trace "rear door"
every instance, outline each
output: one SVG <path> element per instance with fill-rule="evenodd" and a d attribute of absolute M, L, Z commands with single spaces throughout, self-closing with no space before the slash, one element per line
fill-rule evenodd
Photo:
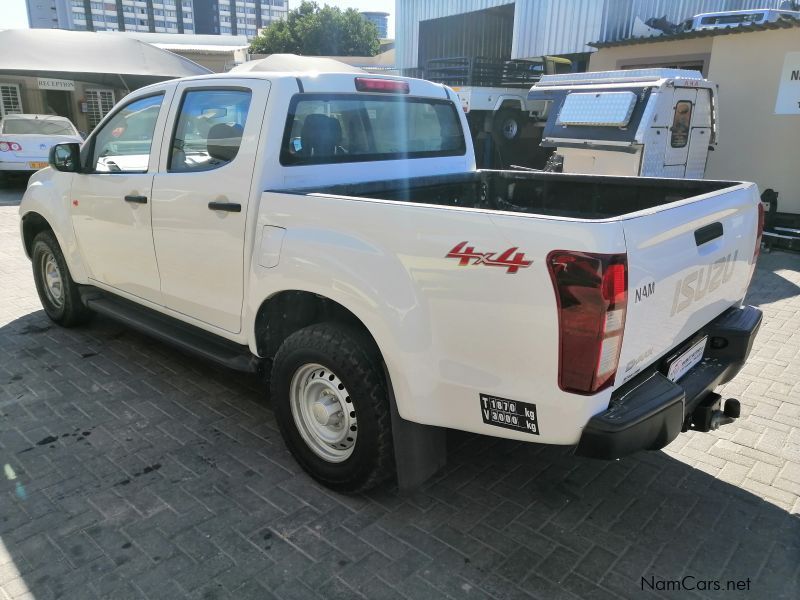
<path fill-rule="evenodd" d="M 698 330 L 730 307 L 738 304 L 744 296 L 751 277 L 758 217 L 757 209 L 758 197 L 755 184 L 743 184 L 734 188 L 710 193 L 700 199 L 680 202 L 654 213 L 631 217 L 623 222 L 628 258 L 628 300 L 623 342 L 616 385 L 630 378 L 683 342 L 689 341 Z"/>
<path fill-rule="evenodd" d="M 226 79 L 222 85 L 220 81 L 195 81 L 182 83 L 177 88 L 161 158 L 161 166 L 153 184 L 153 237 L 161 278 L 161 289 L 165 306 L 207 324 L 235 333 L 240 332 L 244 285 L 244 245 L 245 229 L 259 139 L 270 85 L 268 81 L 249 79 Z"/>
<path fill-rule="evenodd" d="M 697 90 L 692 88 L 675 88 L 673 95 L 673 107 L 672 124 L 670 128 L 665 155 L 665 167 L 673 167 L 667 171 L 671 177 L 684 177 L 689 152 L 692 117 L 697 95 Z M 674 167 L 683 167 L 683 169 L 674 169 Z"/>

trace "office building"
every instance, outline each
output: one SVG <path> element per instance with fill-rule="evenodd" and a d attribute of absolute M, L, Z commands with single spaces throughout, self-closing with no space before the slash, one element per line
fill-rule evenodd
<path fill-rule="evenodd" d="M 389 13 L 383 12 L 363 11 L 359 14 L 366 20 L 374 24 L 378 31 L 378 37 L 385 40 L 388 36 L 388 21 Z"/>
<path fill-rule="evenodd" d="M 255 37 L 261 28 L 276 20 L 285 18 L 287 11 L 287 0 L 116 0 L 103 2 L 90 0 L 27 0 L 29 23 L 32 28 L 56 28 L 89 31 L 123 31 L 161 33 L 213 34 L 220 35 L 244 35 L 250 38 Z"/>

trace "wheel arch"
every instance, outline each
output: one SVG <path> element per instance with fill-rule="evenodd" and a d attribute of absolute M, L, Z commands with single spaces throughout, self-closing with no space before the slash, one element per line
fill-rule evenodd
<path fill-rule="evenodd" d="M 51 231 L 54 235 L 58 239 L 54 229 L 47 219 L 36 211 L 31 211 L 22 216 L 21 222 L 21 231 L 24 249 L 28 258 L 31 258 L 32 252 L 33 241 L 36 236 L 43 231 Z"/>
<path fill-rule="evenodd" d="M 511 96 L 500 96 L 495 104 L 495 112 L 508 109 L 521 111 L 524 109 L 524 105 L 523 101 L 519 98 Z"/>
<path fill-rule="evenodd" d="M 346 326 L 360 334 L 371 345 L 381 358 L 383 357 L 380 346 L 367 325 L 351 310 L 335 300 L 319 294 L 304 290 L 294 289 L 277 292 L 262 302 L 256 314 L 254 325 L 254 339 L 259 356 L 269 359 L 273 357 L 284 340 L 295 332 L 310 325 L 325 322 L 335 322 Z"/>

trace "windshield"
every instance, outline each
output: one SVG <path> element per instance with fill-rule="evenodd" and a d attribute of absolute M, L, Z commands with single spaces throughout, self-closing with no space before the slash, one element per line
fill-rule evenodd
<path fill-rule="evenodd" d="M 38 118 L 15 118 L 3 120 L 2 133 L 22 135 L 28 134 L 43 135 L 55 135 L 76 136 L 77 132 L 69 121 L 44 117 Z"/>
<path fill-rule="evenodd" d="M 285 165 L 336 163 L 462 155 L 467 151 L 459 117 L 454 104 L 447 100 L 420 98 L 406 98 L 340 94 L 300 94 L 293 99 L 285 131 L 280 161 Z"/>

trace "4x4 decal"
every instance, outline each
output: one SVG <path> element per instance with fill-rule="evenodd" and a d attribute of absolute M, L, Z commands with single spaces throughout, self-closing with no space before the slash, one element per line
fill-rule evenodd
<path fill-rule="evenodd" d="M 456 245 L 446 256 L 446 258 L 458 258 L 460 266 L 475 265 L 481 265 L 503 267 L 507 268 L 507 273 L 512 274 L 517 273 L 520 268 L 527 268 L 532 264 L 533 260 L 525 260 L 525 256 L 524 252 L 517 252 L 518 247 L 512 247 L 499 254 L 495 252 L 476 252 L 473 246 L 468 246 L 469 242 L 465 241 Z"/>

